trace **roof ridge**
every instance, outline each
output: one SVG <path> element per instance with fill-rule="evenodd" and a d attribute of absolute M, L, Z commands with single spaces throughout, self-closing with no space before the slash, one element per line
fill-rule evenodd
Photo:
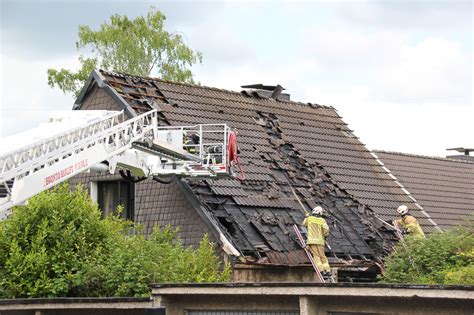
<path fill-rule="evenodd" d="M 457 162 L 461 163 L 474 164 L 474 161 L 463 160 L 459 159 L 455 159 L 447 157 L 442 157 L 423 155 L 419 154 L 407 153 L 392 151 L 380 150 L 374 149 L 376 150 L 372 150 L 372 152 L 379 153 L 383 153 L 392 154 L 410 157 L 414 157 L 425 158 L 434 160 L 445 161 Z"/>
<path fill-rule="evenodd" d="M 240 92 L 225 89 L 195 84 L 182 82 L 178 82 L 169 80 L 161 79 L 163 78 L 144 76 L 134 75 L 123 72 L 112 71 L 101 69 L 99 71 L 106 73 L 110 75 L 119 75 L 138 78 L 146 80 L 163 82 L 164 83 L 187 86 L 197 88 L 209 89 L 214 90 L 226 92 L 234 94 L 239 94 L 240 96 Z"/>
<path fill-rule="evenodd" d="M 123 76 L 139 78 L 145 80 L 156 81 L 165 83 L 170 84 L 186 86 L 190 87 L 216 91 L 233 94 L 242 95 L 242 93 L 237 91 L 214 87 L 189 83 L 179 82 L 168 80 L 163 79 L 155 77 L 149 77 L 145 76 L 133 75 L 127 73 L 100 69 L 99 70 L 101 73 L 105 73 L 109 75 L 116 76 L 118 75 Z M 288 100 L 290 101 L 284 100 L 278 100 L 279 102 L 286 103 L 301 105 L 306 106 L 312 106 L 313 104 L 319 106 L 323 108 L 331 109 L 337 112 L 337 110 L 333 106 L 329 105 L 323 105 L 315 103 L 308 102 L 306 103 L 298 101 Z"/>

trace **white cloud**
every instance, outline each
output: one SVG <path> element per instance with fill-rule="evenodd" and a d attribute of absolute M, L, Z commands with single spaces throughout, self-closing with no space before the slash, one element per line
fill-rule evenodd
<path fill-rule="evenodd" d="M 370 92 L 366 86 L 342 86 L 335 89 L 328 86 L 324 86 L 318 89 L 309 88 L 305 91 L 308 98 L 318 99 L 324 104 L 333 105 L 343 119 L 368 148 L 429 155 L 446 156 L 445 148 L 456 147 L 474 147 L 474 129 L 472 125 L 472 117 L 474 117 L 474 106 L 461 106 L 447 107 L 445 103 L 426 102 L 421 104 L 404 102 L 402 107 L 399 102 L 377 102 L 372 99 Z"/>
<path fill-rule="evenodd" d="M 362 69 L 375 68 L 393 58 L 399 50 L 406 37 L 403 33 L 391 31 L 373 31 L 368 33 L 364 31 L 344 27 L 325 29 L 317 25 L 313 25 L 305 28 L 299 37 L 299 42 L 302 43 L 302 50 L 307 53 L 307 57 L 312 58 L 328 71 L 335 69 L 349 71 L 361 71 Z"/>
<path fill-rule="evenodd" d="M 225 25 L 216 28 L 215 24 L 203 23 L 198 30 L 194 29 L 186 32 L 185 38 L 192 38 L 192 42 L 189 46 L 198 51 L 202 51 L 204 58 L 204 63 L 212 65 L 215 64 L 221 66 L 230 62 L 228 61 L 237 61 L 241 62 L 253 59 L 254 61 L 257 56 L 255 52 L 246 40 L 244 39 L 243 34 L 240 34 Z"/>
<path fill-rule="evenodd" d="M 444 33 L 453 31 L 458 32 L 460 27 L 471 27 L 473 3 L 468 0 L 419 0 L 415 1 L 411 0 L 376 1 L 362 0 L 355 0 L 353 1 L 343 1 L 335 3 L 336 11 L 336 15 L 354 27 L 362 27 L 366 29 L 380 28 L 410 31 L 418 30 L 434 31 L 437 33 Z"/>
<path fill-rule="evenodd" d="M 431 155 L 446 156 L 445 149 L 451 147 L 474 147 L 472 120 L 474 116 L 474 106 L 472 102 L 472 58 L 459 42 L 435 37 L 427 37 L 417 41 L 410 41 L 410 36 L 396 35 L 396 46 L 390 44 L 390 37 L 381 36 L 381 32 L 370 33 L 362 35 L 355 30 L 329 32 L 332 36 L 321 36 L 315 49 L 321 48 L 318 52 L 319 62 L 331 64 L 336 63 L 339 53 L 332 57 L 329 53 L 334 50 L 346 48 L 343 52 L 350 57 L 341 56 L 341 61 L 346 68 L 357 68 L 351 64 L 364 56 L 374 56 L 372 62 L 361 62 L 364 69 L 363 76 L 358 80 L 344 80 L 343 76 L 338 84 L 336 80 L 321 83 L 311 87 L 307 86 L 304 91 L 305 97 L 320 103 L 334 106 L 361 139 L 369 148 Z M 329 74 L 329 68 L 324 66 L 323 71 Z"/>
<path fill-rule="evenodd" d="M 61 109 L 69 110 L 73 107 L 74 100 L 71 96 L 65 95 L 57 89 L 51 89 L 47 84 L 47 76 L 46 72 L 48 68 L 57 68 L 62 67 L 75 69 L 79 66 L 76 57 L 56 59 L 47 64 L 28 60 L 18 59 L 13 57 L 1 55 L 1 80 L 0 119 L 1 123 L 0 136 L 2 137 L 28 129 L 47 119 L 49 111 Z"/>
<path fill-rule="evenodd" d="M 232 64 L 228 64 L 224 67 L 218 67 L 215 65 L 205 65 L 201 67 L 195 67 L 196 76 L 202 85 L 227 89 L 237 91 L 241 90 L 240 85 L 260 83 L 271 85 L 281 84 L 289 92 L 293 94 L 304 86 L 301 83 L 305 74 L 317 71 L 317 64 L 307 60 L 296 60 L 291 63 L 279 63 L 273 59 L 268 59 L 257 62 L 248 61 L 242 62 L 236 62 Z M 296 96 L 295 100 L 304 101 Z"/>
<path fill-rule="evenodd" d="M 448 105 L 456 104 L 467 105 L 472 103 L 472 98 L 469 94 L 472 84 L 472 74 L 470 70 L 473 60 L 467 56 L 467 52 L 463 51 L 460 43 L 438 38 L 427 38 L 413 46 L 405 45 L 401 48 L 398 58 L 377 71 L 379 77 L 384 79 L 379 81 L 373 80 L 374 88 L 380 91 L 378 99 L 405 101 L 411 102 L 418 101 L 442 102 Z"/>

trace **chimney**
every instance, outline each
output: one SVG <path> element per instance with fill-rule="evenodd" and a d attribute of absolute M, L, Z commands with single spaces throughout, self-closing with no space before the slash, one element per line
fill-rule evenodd
<path fill-rule="evenodd" d="M 256 95 L 263 98 L 270 98 L 276 100 L 284 100 L 289 101 L 290 99 L 290 95 L 286 93 L 282 93 L 282 91 L 286 89 L 284 88 L 280 85 L 279 84 L 275 86 L 259 84 L 253 84 L 249 85 L 243 85 L 240 87 L 246 89 L 245 91 L 247 94 Z"/>
<path fill-rule="evenodd" d="M 445 156 L 448 158 L 459 159 L 461 160 L 474 161 L 474 156 L 472 156 L 471 157 L 470 152 L 474 152 L 474 148 L 469 148 L 458 147 L 454 148 L 449 148 L 445 150 L 456 151 L 464 154 L 457 155 L 453 155 Z"/>

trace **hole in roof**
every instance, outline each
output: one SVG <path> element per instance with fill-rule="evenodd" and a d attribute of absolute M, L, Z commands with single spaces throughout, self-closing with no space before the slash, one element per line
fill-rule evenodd
<path fill-rule="evenodd" d="M 172 105 L 173 108 L 179 108 L 179 104 L 175 102 L 173 102 Z"/>
<path fill-rule="evenodd" d="M 300 121 L 300 123 L 298 123 L 302 126 L 305 126 L 305 122 L 304 121 Z"/>
<path fill-rule="evenodd" d="M 236 232 L 234 225 L 231 222 L 230 223 L 226 217 L 217 217 L 218 221 L 222 224 L 231 235 L 232 236 L 234 236 Z"/>
<path fill-rule="evenodd" d="M 218 109 L 218 113 L 223 114 L 224 114 L 224 112 L 221 108 L 219 111 Z"/>

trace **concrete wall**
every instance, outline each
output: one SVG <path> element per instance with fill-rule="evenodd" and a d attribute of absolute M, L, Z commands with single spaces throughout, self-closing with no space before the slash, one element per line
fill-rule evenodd
<path fill-rule="evenodd" d="M 68 309 L 40 310 L 42 309 L 34 310 L 14 310 L 0 311 L 0 315 L 88 315 L 92 314 L 97 315 L 165 315 L 165 309 L 158 310 L 150 309 L 92 309 L 85 307 L 82 309 Z"/>
<path fill-rule="evenodd" d="M 415 315 L 442 314 L 473 314 L 474 306 L 474 287 L 393 285 L 339 283 L 335 284 L 283 283 L 278 284 L 270 283 L 232 283 L 228 284 L 189 284 L 185 285 L 171 284 L 156 285 L 153 289 L 154 306 L 166 307 L 167 315 L 183 315 L 190 310 L 208 311 L 210 315 L 214 311 L 284 311 L 297 310 L 300 315 L 353 314 L 411 314 Z"/>
<path fill-rule="evenodd" d="M 426 299 L 414 297 L 410 298 L 397 298 L 383 297 L 377 298 L 355 297 L 323 297 L 299 296 L 268 296 L 263 294 L 254 296 L 210 296 L 206 295 L 194 296 L 173 296 L 161 297 L 159 305 L 166 308 L 166 315 L 185 315 L 188 310 L 215 311 L 296 311 L 302 315 L 351 314 L 418 315 L 439 315 L 446 314 L 473 315 L 473 304 L 447 299 Z"/>
<path fill-rule="evenodd" d="M 314 297 L 300 296 L 300 314 L 305 315 L 323 315 L 335 313 L 381 314 L 388 315 L 408 315 L 412 314 L 421 315 L 464 314 L 473 314 L 472 303 L 464 303 L 447 299 L 443 299 L 429 298 L 427 299 L 415 297 L 405 298 L 380 297 L 376 298 L 366 297 Z"/>
<path fill-rule="evenodd" d="M 161 307 L 165 307 L 166 311 L 166 315 L 182 315 L 186 314 L 186 311 L 195 310 L 230 311 L 267 311 L 271 310 L 288 311 L 294 311 L 298 312 L 299 308 L 299 301 L 298 297 L 292 296 L 283 297 L 255 296 L 215 296 L 199 295 L 197 296 L 170 296 L 164 297 L 156 304 Z"/>
<path fill-rule="evenodd" d="M 60 315 L 64 314 L 79 315 L 93 314 L 104 315 L 164 315 L 166 311 L 162 308 L 154 308 L 152 301 L 148 298 L 33 298 L 29 299 L 0 300 L 0 315 Z"/>
<path fill-rule="evenodd" d="M 287 267 L 289 266 L 262 266 L 236 263 L 233 268 L 232 282 L 309 282 L 313 283 L 320 282 L 311 266 Z"/>

